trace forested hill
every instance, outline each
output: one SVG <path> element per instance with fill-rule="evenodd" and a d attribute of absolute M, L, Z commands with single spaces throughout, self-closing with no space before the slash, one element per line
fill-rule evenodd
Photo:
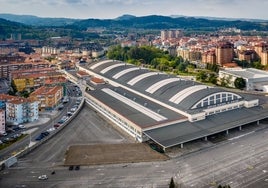
<path fill-rule="evenodd" d="M 268 31 L 268 22 L 247 21 L 235 20 L 237 21 L 215 20 L 210 20 L 201 18 L 187 17 L 182 17 L 174 18 L 166 16 L 150 15 L 152 16 L 134 17 L 130 17 L 127 19 L 107 19 L 103 20 L 97 19 L 90 19 L 78 21 L 71 25 L 78 28 L 83 29 L 94 27 L 115 28 L 120 28 L 125 29 L 129 28 L 146 29 L 170 29 L 174 28 L 189 29 L 198 29 L 196 30 L 208 29 L 212 30 L 214 29 L 235 27 L 239 29 L 246 30 Z"/>
<path fill-rule="evenodd" d="M 3 19 L 0 18 L 0 40 L 3 37 L 4 38 L 8 36 L 12 33 L 17 32 L 17 33 L 21 33 L 25 32 L 31 28 L 31 27 L 25 25 L 17 22 L 14 22 Z"/>
<path fill-rule="evenodd" d="M 137 17 L 132 15 L 123 15 L 117 18 L 113 19 L 81 19 L 59 18 L 45 18 L 29 15 L 2 14 L 0 14 L 0 18 L 6 19 L 7 20 L 21 23 L 27 25 L 32 26 L 63 27 L 71 29 L 79 29 L 86 30 L 87 28 L 98 27 L 109 29 L 131 29 L 135 28 L 140 29 L 170 29 L 175 28 L 197 30 L 218 30 L 216 29 L 235 27 L 239 29 L 246 30 L 268 31 L 268 21 L 262 20 L 249 20 L 241 19 L 241 20 L 217 18 L 208 18 L 192 17 L 180 16 L 176 17 L 172 16 L 166 16 L 154 15 Z"/>
<path fill-rule="evenodd" d="M 39 17 L 31 15 L 24 15 L 6 14 L 0 14 L 0 18 L 2 18 L 10 21 L 17 22 L 27 25 L 34 26 L 63 26 L 67 25 L 72 24 L 77 21 L 80 21 L 81 19 L 62 18 L 47 18 Z"/>

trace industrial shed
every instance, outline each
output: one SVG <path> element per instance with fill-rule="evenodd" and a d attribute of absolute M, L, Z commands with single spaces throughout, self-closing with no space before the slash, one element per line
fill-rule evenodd
<path fill-rule="evenodd" d="M 241 126 L 267 117 L 268 111 L 265 106 L 266 101 L 266 97 L 257 96 L 244 93 L 237 93 L 220 88 L 204 85 L 194 81 L 185 79 L 184 78 L 139 67 L 119 61 L 111 60 L 106 60 L 79 67 L 79 69 L 85 71 L 92 76 L 101 78 L 105 80 L 106 84 L 97 87 L 93 90 L 87 91 L 86 95 L 88 103 L 103 114 L 131 136 L 141 142 L 145 141 L 149 139 L 153 140 L 164 148 L 170 147 L 187 142 L 197 139 L 202 138 L 224 131 Z"/>

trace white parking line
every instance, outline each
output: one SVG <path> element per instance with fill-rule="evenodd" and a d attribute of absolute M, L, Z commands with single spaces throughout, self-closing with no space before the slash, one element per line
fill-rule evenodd
<path fill-rule="evenodd" d="M 230 140 L 234 140 L 245 136 L 251 134 L 255 132 L 256 131 L 254 131 L 241 135 L 228 139 L 228 140 L 232 141 Z"/>

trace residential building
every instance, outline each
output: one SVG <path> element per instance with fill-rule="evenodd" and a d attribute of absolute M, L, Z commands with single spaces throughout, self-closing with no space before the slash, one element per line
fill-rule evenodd
<path fill-rule="evenodd" d="M 183 34 L 181 30 L 161 30 L 161 40 L 163 41 L 168 39 L 177 38 L 181 37 Z"/>
<path fill-rule="evenodd" d="M 70 69 L 74 69 L 75 67 L 75 63 L 69 60 L 62 60 L 58 62 L 57 65 L 58 69 L 68 69 L 66 70 Z"/>
<path fill-rule="evenodd" d="M 263 42 L 262 43 L 255 45 L 255 47 L 254 48 L 260 60 L 261 60 L 261 64 L 263 65 L 267 65 L 268 63 L 267 58 L 268 48 L 268 44 Z"/>
<path fill-rule="evenodd" d="M 0 94 L 0 101 L 2 101 L 2 103 L 5 103 L 6 117 L 6 123 L 13 125 L 17 125 L 22 123 L 31 122 L 38 120 L 39 115 L 38 108 L 38 104 L 39 102 L 35 100 L 26 99 L 21 97 L 12 96 L 4 94 Z"/>
<path fill-rule="evenodd" d="M 232 62 L 234 55 L 234 48 L 232 43 L 228 42 L 221 42 L 217 44 L 216 51 L 215 50 L 216 54 L 216 63 L 221 66 L 222 66 L 226 63 L 228 63 Z"/>
<path fill-rule="evenodd" d="M 89 79 L 90 75 L 84 71 L 77 71 L 76 75 L 77 73 L 77 76 L 81 79 L 85 79 L 85 80 Z"/>
<path fill-rule="evenodd" d="M 10 76 L 16 86 L 17 90 L 20 91 L 26 90 L 31 91 L 31 90 L 39 88 L 40 86 L 58 84 L 62 83 L 62 84 L 66 83 L 66 80 L 63 74 L 63 73 L 58 72 L 54 69 L 49 68 L 45 68 L 43 69 L 35 69 L 16 71 L 12 71 Z"/>
<path fill-rule="evenodd" d="M 196 61 L 201 60 L 202 55 L 200 51 L 198 50 L 191 49 L 179 47 L 178 49 L 177 47 L 177 56 L 181 56 L 184 60 L 192 61 Z"/>
<path fill-rule="evenodd" d="M 54 47 L 53 47 L 46 46 L 42 47 L 42 52 L 41 50 L 42 56 L 46 56 L 55 55 L 59 53 L 59 50 L 58 49 Z"/>
<path fill-rule="evenodd" d="M 97 58 L 104 55 L 104 50 L 102 49 L 100 50 L 93 50 L 92 53 L 92 58 Z"/>
<path fill-rule="evenodd" d="M 33 99 L 31 100 L 36 100 L 40 102 L 39 105 L 39 110 L 51 110 L 55 108 L 60 102 L 64 95 L 62 86 L 57 86 L 51 87 L 43 86 L 39 88 L 32 93 L 31 93 L 29 98 Z"/>
<path fill-rule="evenodd" d="M 260 44 L 256 44 L 254 47 L 255 53 L 256 51 L 257 56 L 261 61 L 262 66 L 263 65 L 267 65 L 268 63 L 268 44 L 266 43 L 258 43 Z"/>
<path fill-rule="evenodd" d="M 10 63 L 0 64 L 0 76 L 1 78 L 5 78 L 10 79 L 10 72 L 18 70 L 24 70 L 44 68 L 48 68 L 50 66 L 48 62 L 32 63 L 19 63 L 15 62 L 17 63 Z"/>
<path fill-rule="evenodd" d="M 237 54 L 239 60 L 242 61 L 252 62 L 252 61 L 256 60 L 256 54 L 254 50 L 244 50 L 240 51 L 240 49 Z"/>
<path fill-rule="evenodd" d="M 6 132 L 5 127 L 6 127 L 5 124 L 6 124 L 5 121 L 5 110 L 1 109 L 0 110 L 0 133 L 5 133 Z"/>
<path fill-rule="evenodd" d="M 202 54 L 202 63 L 204 63 L 215 64 L 216 62 L 216 55 L 214 50 L 209 50 L 211 51 L 207 51 Z"/>

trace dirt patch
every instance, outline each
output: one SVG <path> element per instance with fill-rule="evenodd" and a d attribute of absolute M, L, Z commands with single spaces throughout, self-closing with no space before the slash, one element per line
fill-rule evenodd
<path fill-rule="evenodd" d="M 110 144 L 88 145 L 76 145 L 70 146 L 66 153 L 66 156 L 64 165 L 93 165 L 110 164 L 129 163 L 140 162 L 157 161 L 168 160 L 169 158 L 165 155 L 157 152 L 151 149 L 148 145 L 141 143 L 132 143 L 128 144 Z"/>

